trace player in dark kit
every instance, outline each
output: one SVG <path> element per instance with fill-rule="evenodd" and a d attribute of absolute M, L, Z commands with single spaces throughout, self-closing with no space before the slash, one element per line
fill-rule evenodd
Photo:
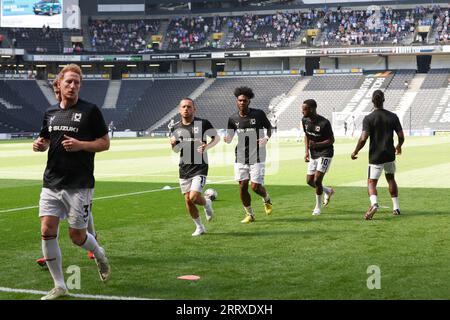
<path fill-rule="evenodd" d="M 43 152 L 49 149 L 47 164 L 44 174 L 44 181 L 39 204 L 39 216 L 41 220 L 42 248 L 46 262 L 55 284 L 55 288 L 50 291 L 42 300 L 52 300 L 68 294 L 63 274 L 61 253 L 58 242 L 59 220 L 67 217 L 69 225 L 69 234 L 73 243 L 94 254 L 101 280 L 106 281 L 110 275 L 110 267 L 103 248 L 99 246 L 94 236 L 86 231 L 91 210 L 95 179 L 93 175 L 95 153 L 109 149 L 109 139 L 106 125 L 99 109 L 94 105 L 79 99 L 79 93 L 82 77 L 81 69 L 77 65 L 71 64 L 62 69 L 58 76 L 61 101 L 47 110 L 44 116 L 43 126 L 39 136 L 33 144 L 33 150 L 37 152 Z"/>
<path fill-rule="evenodd" d="M 208 160 L 206 151 L 213 147 L 219 142 L 216 131 L 208 120 L 195 117 L 195 113 L 196 109 L 193 100 L 189 98 L 184 98 L 180 101 L 179 108 L 181 120 L 173 125 L 170 129 L 170 141 L 172 148 L 175 152 L 180 152 L 179 175 L 180 187 L 185 199 L 185 205 L 197 228 L 191 236 L 199 236 L 207 232 L 201 221 L 196 205 L 204 206 L 205 215 L 208 222 L 213 218 L 212 200 L 201 195 L 205 185 L 208 172 Z M 207 136 L 211 137 L 211 141 L 207 144 Z"/>
<path fill-rule="evenodd" d="M 302 107 L 302 111 L 303 115 L 302 122 L 303 129 L 305 133 L 305 162 L 308 162 L 307 177 L 307 183 L 316 190 L 316 205 L 312 213 L 312 215 L 321 215 L 322 204 L 327 207 L 334 192 L 333 188 L 323 186 L 322 181 L 331 164 L 334 153 L 334 149 L 333 145 L 335 140 L 330 122 L 325 118 L 317 113 L 317 104 L 314 99 L 304 100 Z"/>
<path fill-rule="evenodd" d="M 61 95 L 59 87 L 59 79 L 57 78 L 53 80 L 52 85 L 54 92 L 56 100 L 60 102 L 61 100 Z M 87 229 L 89 233 L 93 235 L 97 240 L 97 235 L 95 230 L 92 211 L 89 217 Z M 36 260 L 37 264 L 43 267 L 47 265 L 45 257 L 41 257 Z M 87 255 L 89 259 L 95 259 L 94 254 L 90 251 L 88 251 Z"/>
<path fill-rule="evenodd" d="M 251 197 L 248 191 L 249 180 L 250 181 L 252 190 L 263 198 L 265 211 L 267 215 L 272 214 L 272 205 L 271 200 L 264 186 L 265 165 L 266 157 L 266 145 L 272 133 L 272 126 L 264 111 L 257 109 L 249 108 L 250 101 L 254 96 L 252 89 L 245 87 L 240 87 L 235 89 L 234 94 L 237 100 L 237 104 L 238 112 L 229 117 L 227 134 L 224 138 L 225 143 L 231 143 L 236 132 L 238 136 L 238 143 L 235 150 L 235 180 L 239 182 L 240 188 L 240 196 L 246 215 L 241 223 L 252 223 L 255 219 L 254 214 L 251 204 Z"/>
<path fill-rule="evenodd" d="M 378 209 L 377 191 L 376 186 L 383 170 L 385 171 L 385 176 L 389 186 L 389 190 L 393 204 L 393 215 L 400 215 L 400 210 L 398 198 L 398 188 L 394 176 L 396 171 L 395 156 L 401 154 L 403 144 L 405 139 L 401 124 L 397 115 L 383 108 L 384 100 L 385 102 L 384 94 L 380 89 L 373 92 L 372 100 L 375 110 L 363 119 L 363 129 L 361 135 L 354 151 L 351 155 L 352 160 L 357 159 L 357 154 L 364 146 L 370 136 L 369 158 L 368 177 L 368 192 L 371 204 L 364 216 L 366 220 L 371 220 Z M 398 144 L 394 148 L 393 133 L 395 131 L 398 137 Z"/>

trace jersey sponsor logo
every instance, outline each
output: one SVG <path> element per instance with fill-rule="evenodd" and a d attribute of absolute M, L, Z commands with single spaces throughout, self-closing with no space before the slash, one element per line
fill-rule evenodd
<path fill-rule="evenodd" d="M 49 124 L 51 125 L 55 118 L 55 116 L 51 116 L 49 119 Z"/>
<path fill-rule="evenodd" d="M 198 142 L 203 141 L 199 138 L 184 138 L 183 141 L 186 142 Z"/>
<path fill-rule="evenodd" d="M 236 131 L 239 133 L 256 132 L 257 129 L 255 128 L 247 128 L 243 129 L 237 129 Z"/>
<path fill-rule="evenodd" d="M 239 122 L 235 122 L 236 128 L 239 128 Z"/>
<path fill-rule="evenodd" d="M 72 114 L 72 118 L 71 120 L 75 122 L 80 122 L 82 117 L 82 113 L 74 113 Z"/>
<path fill-rule="evenodd" d="M 63 126 L 49 126 L 48 129 L 49 132 L 55 131 L 59 131 L 72 132 L 77 133 L 79 129 L 75 127 Z"/>
<path fill-rule="evenodd" d="M 314 132 L 308 131 L 306 131 L 306 134 L 309 135 L 317 137 L 320 137 L 321 135 Z"/>

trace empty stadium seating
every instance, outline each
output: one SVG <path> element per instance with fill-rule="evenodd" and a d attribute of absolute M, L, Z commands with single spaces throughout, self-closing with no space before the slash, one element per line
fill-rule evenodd
<path fill-rule="evenodd" d="M 311 99 L 316 100 L 318 107 L 317 112 L 331 121 L 332 117 L 332 112 L 337 111 L 342 111 L 345 106 L 353 96 L 364 79 L 363 75 L 324 75 L 318 76 L 308 77 L 310 80 L 303 90 L 286 110 L 281 115 L 278 122 L 278 130 L 289 130 L 300 127 L 302 116 L 300 108 L 304 100 Z"/>
<path fill-rule="evenodd" d="M 385 91 L 385 103 L 384 107 L 388 110 L 392 111 L 396 108 L 405 92 L 407 88 L 404 82 L 410 83 L 415 74 L 415 70 L 401 70 L 396 72 L 393 78 Z"/>
<path fill-rule="evenodd" d="M 450 101 L 449 97 L 450 91 L 449 87 L 450 69 L 438 69 L 429 71 L 414 101 L 411 106 L 411 125 L 412 129 L 419 129 L 448 130 L 450 126 L 450 121 L 444 121 L 443 110 L 439 112 L 437 111 L 441 109 L 448 108 Z M 404 126 L 409 129 L 409 113 L 404 122 Z"/>
<path fill-rule="evenodd" d="M 23 97 L 23 92 L 17 92 L 13 90 L 7 81 L 2 80 L 0 83 L 0 106 L 2 113 L 1 121 L 9 124 L 13 127 L 25 131 L 39 131 L 42 123 L 43 111 L 42 106 L 35 108 L 35 106 L 27 102 Z"/>
<path fill-rule="evenodd" d="M 117 105 L 117 109 L 122 110 L 126 110 L 127 114 L 123 120 L 117 123 L 118 130 L 146 130 L 152 125 L 177 106 L 181 98 L 189 96 L 203 81 L 203 79 L 165 79 L 163 80 L 126 80 L 122 86 Z"/>
<path fill-rule="evenodd" d="M 237 111 L 233 92 L 236 87 L 249 86 L 255 91 L 255 97 L 251 103 L 250 107 L 262 109 L 268 113 L 269 106 L 287 95 L 300 80 L 305 83 L 303 90 L 296 92 L 291 101 L 279 117 L 277 126 L 279 130 L 289 130 L 299 128 L 302 116 L 300 108 L 303 101 L 307 99 L 315 99 L 318 104 L 318 113 L 331 120 L 333 111 L 345 111 L 350 102 L 357 94 L 364 80 L 377 75 L 346 74 L 342 75 L 325 75 L 309 77 L 283 76 L 262 76 L 218 77 L 209 88 L 194 100 L 198 108 L 197 116 L 209 119 L 216 128 L 226 128 L 229 115 Z M 141 80 L 123 80 L 115 108 L 102 108 L 108 88 L 109 80 L 84 80 L 82 87 L 80 97 L 99 106 L 107 123 L 114 121 L 118 130 L 132 130 L 141 131 L 146 130 L 162 119 L 177 106 L 180 99 L 191 94 L 203 83 L 204 79 L 193 78 L 187 79 Z M 406 131 L 410 128 L 421 130 L 425 129 L 438 130 L 448 129 L 448 113 L 445 109 L 449 105 L 450 97 L 449 81 L 450 77 L 450 69 L 434 69 L 422 77 L 416 89 L 412 90 L 408 87 L 417 76 L 415 70 L 397 70 L 387 75 L 382 88 L 386 97 L 385 108 L 392 111 L 400 111 L 400 116 Z M 39 132 L 43 114 L 49 103 L 34 80 L 1 80 L 0 85 L 0 132 Z M 363 110 L 359 110 L 357 105 L 350 109 L 357 111 L 369 111 L 373 107 L 369 102 Z M 163 123 L 156 131 L 167 131 L 167 123 Z M 407 93 L 412 97 L 404 100 Z"/>
<path fill-rule="evenodd" d="M 236 103 L 236 99 L 233 93 L 236 87 L 245 86 L 252 88 L 255 95 L 250 104 L 251 108 L 261 109 L 268 113 L 268 108 L 272 99 L 288 92 L 295 84 L 300 79 L 295 76 L 271 76 L 265 77 L 218 78 L 202 95 L 195 100 L 198 108 L 197 116 L 210 120 L 214 127 L 219 128 L 227 128 L 228 118 L 232 114 L 237 112 Z"/>
<path fill-rule="evenodd" d="M 19 96 L 25 100 L 29 105 L 33 106 L 33 108 L 41 112 L 45 111 L 49 105 L 48 101 L 35 81 L 29 80 L 5 80 L 6 84 Z"/>
<path fill-rule="evenodd" d="M 106 94 L 108 87 L 109 81 L 103 80 L 83 80 L 83 82 L 80 91 L 80 98 L 95 104 L 100 108 L 102 107 L 105 99 Z"/>

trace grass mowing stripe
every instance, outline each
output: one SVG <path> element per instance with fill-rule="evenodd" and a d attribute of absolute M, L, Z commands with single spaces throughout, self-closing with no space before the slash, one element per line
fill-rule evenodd
<path fill-rule="evenodd" d="M 136 192 L 106 196 L 95 198 L 92 200 L 100 200 L 124 197 L 143 194 L 169 190 L 180 189 L 180 187 L 172 187 L 169 189 L 155 189 Z M 16 208 L 10 209 L 0 210 L 0 213 L 5 213 L 21 211 L 25 210 L 38 208 L 40 206 L 30 206 L 26 207 Z M 209 184 L 218 184 L 233 181 L 235 180 L 221 180 L 223 181 L 209 182 Z"/>
<path fill-rule="evenodd" d="M 100 200 L 109 199 L 128 196 L 137 195 L 155 192 L 162 191 L 172 190 L 174 189 L 178 189 L 181 187 L 171 187 L 171 189 L 158 189 L 148 190 L 130 193 L 113 195 L 109 196 L 105 196 L 92 199 L 95 200 Z M 40 207 L 38 206 L 27 206 L 29 207 L 16 208 L 12 209 L 0 210 L 0 213 L 4 213 L 20 211 L 30 209 L 34 209 Z"/>

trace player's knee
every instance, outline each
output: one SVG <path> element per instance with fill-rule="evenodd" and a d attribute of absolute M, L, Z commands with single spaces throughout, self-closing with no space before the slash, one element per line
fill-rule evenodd
<path fill-rule="evenodd" d="M 391 182 L 395 183 L 395 179 L 393 174 L 386 174 L 385 177 L 387 181 L 393 183 Z"/>
<path fill-rule="evenodd" d="M 251 185 L 251 189 L 255 192 L 257 192 L 259 190 L 260 184 L 252 183 Z"/>
<path fill-rule="evenodd" d="M 196 192 L 191 192 L 189 195 L 189 201 L 193 203 L 197 202 L 200 196 L 200 194 Z"/>
<path fill-rule="evenodd" d="M 248 190 L 248 183 L 249 185 L 248 181 L 241 181 L 240 183 L 240 187 L 241 191 L 245 191 Z"/>
<path fill-rule="evenodd" d="M 45 225 L 41 226 L 41 238 L 44 240 L 49 240 L 53 239 L 57 237 L 57 228 L 55 228 L 48 226 Z"/>
<path fill-rule="evenodd" d="M 315 177 L 313 181 L 314 181 L 314 185 L 317 186 L 315 187 L 322 186 L 322 178 L 320 177 Z"/>
<path fill-rule="evenodd" d="M 57 235 L 58 231 L 58 223 L 55 222 L 54 217 L 46 216 L 45 216 L 41 218 L 41 234 L 42 236 L 46 236 Z"/>
<path fill-rule="evenodd" d="M 69 233 L 72 243 L 78 246 L 82 246 L 86 240 L 86 234 L 84 234 L 79 230 L 71 230 Z"/>
<path fill-rule="evenodd" d="M 76 236 L 71 236 L 71 239 L 72 243 L 78 246 L 82 246 L 84 244 L 85 240 L 86 239 L 81 237 L 78 235 L 74 235 Z"/>

